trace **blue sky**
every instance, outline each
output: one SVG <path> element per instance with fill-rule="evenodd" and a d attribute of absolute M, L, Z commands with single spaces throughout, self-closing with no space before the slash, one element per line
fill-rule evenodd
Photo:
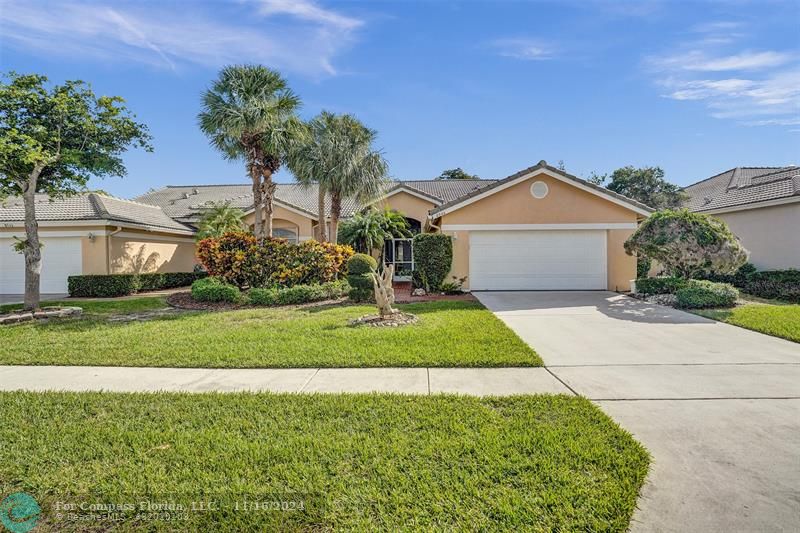
<path fill-rule="evenodd" d="M 55 82 L 76 78 L 91 82 L 97 93 L 121 95 L 154 135 L 154 153 L 127 153 L 128 177 L 91 183 L 116 195 L 130 197 L 166 184 L 245 183 L 243 164 L 224 162 L 195 126 L 200 97 L 221 66 L 230 63 L 261 63 L 280 70 L 303 100 L 302 117 L 309 118 L 321 110 L 352 113 L 379 132 L 378 145 L 388 158 L 392 176 L 399 179 L 431 179 L 447 168 L 460 167 L 486 178 L 503 177 L 544 159 L 554 164 L 563 159 L 568 171 L 581 176 L 607 172 L 624 165 L 659 165 L 673 183 L 687 184 L 735 166 L 800 165 L 800 2 L 678 2 L 656 1 L 460 2 L 342 2 L 302 0 L 41 2 L 0 0 L 0 68 L 47 74 Z M 291 174 L 281 170 L 279 181 L 292 181 Z"/>

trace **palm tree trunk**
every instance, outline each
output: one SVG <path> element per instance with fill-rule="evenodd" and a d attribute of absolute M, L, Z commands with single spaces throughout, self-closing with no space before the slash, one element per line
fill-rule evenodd
<path fill-rule="evenodd" d="M 318 238 L 320 242 L 326 242 L 327 240 L 325 200 L 326 192 L 321 182 L 318 185 Z"/>
<path fill-rule="evenodd" d="M 338 225 L 341 212 L 341 194 L 337 191 L 331 191 L 331 211 L 330 240 L 333 244 L 338 242 Z"/>
<path fill-rule="evenodd" d="M 276 185 L 272 179 L 272 171 L 266 168 L 263 168 L 262 173 L 264 179 L 263 188 L 263 199 L 265 215 L 264 220 L 263 237 L 272 237 L 273 233 L 272 229 L 273 215 L 273 205 L 274 193 L 276 189 Z"/>
<path fill-rule="evenodd" d="M 35 193 L 38 177 L 45 165 L 37 164 L 26 181 L 23 187 L 24 221 L 26 236 L 25 246 L 23 251 L 25 262 L 25 277 L 24 300 L 23 309 L 28 310 L 39 309 L 40 297 L 41 251 L 35 211 Z"/>
<path fill-rule="evenodd" d="M 255 218 L 254 221 L 254 235 L 260 239 L 262 234 L 262 216 L 261 173 L 254 161 L 250 161 L 249 164 L 249 171 L 252 182 L 252 187 L 254 211 Z"/>

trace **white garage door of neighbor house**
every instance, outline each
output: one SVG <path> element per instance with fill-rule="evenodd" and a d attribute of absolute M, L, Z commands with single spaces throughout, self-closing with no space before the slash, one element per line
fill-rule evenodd
<path fill-rule="evenodd" d="M 607 246 L 605 230 L 510 230 L 506 231 L 474 231 L 470 232 L 469 275 L 469 285 L 472 290 L 603 290 L 607 288 L 606 266 Z"/>
<path fill-rule="evenodd" d="M 67 293 L 67 277 L 71 275 L 80 275 L 82 271 L 81 241 L 79 237 L 50 237 L 41 239 L 43 244 L 42 251 L 42 264 L 40 288 L 40 293 Z M 23 255 L 13 251 L 12 246 L 16 241 L 10 238 L 0 238 L 0 294 L 24 294 L 24 260 Z"/>

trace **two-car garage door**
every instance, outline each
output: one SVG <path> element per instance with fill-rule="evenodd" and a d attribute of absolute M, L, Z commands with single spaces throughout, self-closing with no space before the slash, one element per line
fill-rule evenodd
<path fill-rule="evenodd" d="M 471 290 L 603 290 L 607 288 L 607 242 L 605 230 L 544 230 L 537 230 L 471 231 L 469 238 L 470 245 L 469 262 L 469 282 Z"/>
<path fill-rule="evenodd" d="M 42 253 L 42 264 L 40 293 L 67 293 L 67 277 L 71 275 L 78 275 L 82 273 L 81 237 L 46 237 L 41 239 L 43 244 Z M 14 251 L 12 247 L 15 241 L 10 238 L 0 238 L 0 294 L 24 294 L 24 256 Z"/>

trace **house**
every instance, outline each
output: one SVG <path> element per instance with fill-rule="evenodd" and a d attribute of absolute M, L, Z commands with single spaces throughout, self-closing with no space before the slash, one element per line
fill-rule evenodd
<path fill-rule="evenodd" d="M 760 270 L 800 268 L 800 168 L 793 166 L 783 167 L 739 167 L 731 169 L 686 187 L 685 191 L 689 196 L 687 206 L 690 210 L 715 216 L 727 223 L 730 228 L 741 240 L 743 245 L 751 253 L 750 260 Z"/>
<path fill-rule="evenodd" d="M 35 196 L 37 218 L 42 246 L 41 293 L 67 293 L 67 277 L 71 275 L 140 272 L 172 272 L 191 271 L 195 263 L 193 229 L 169 217 L 158 207 L 119 199 L 95 193 L 90 193 L 66 198 L 51 198 L 40 193 Z M 25 239 L 23 203 L 20 197 L 10 197 L 0 203 L 0 294 L 20 294 L 24 292 L 24 258 L 12 248 L 17 239 Z"/>
<path fill-rule="evenodd" d="M 636 259 L 624 253 L 623 243 L 652 210 L 643 204 L 566 173 L 543 162 L 500 180 L 425 180 L 392 182 L 381 196 L 369 204 L 401 211 L 415 231 L 444 233 L 453 236 L 454 254 L 451 275 L 466 279 L 464 289 L 479 290 L 628 290 L 636 274 Z M 245 211 L 245 222 L 253 225 L 254 215 L 250 185 L 215 185 L 168 186 L 145 193 L 129 202 L 94 194 L 48 203 L 40 202 L 39 218 L 46 244 L 71 239 L 69 267 L 49 265 L 53 253 L 44 252 L 43 291 L 65 288 L 65 275 L 80 273 L 110 273 L 134 271 L 188 271 L 194 266 L 192 235 L 200 218 L 211 204 L 226 202 Z M 318 227 L 316 187 L 278 183 L 274 199 L 273 234 L 296 242 L 314 238 Z M 407 279 L 414 266 L 410 239 L 397 239 L 388 244 L 385 256 L 394 266 L 399 279 Z M 21 292 L 22 280 L 21 255 L 14 254 L 14 274 L 7 274 L 4 262 L 0 292 Z M 2 235 L 20 234 L 22 214 L 20 207 L 0 208 L 0 220 L 11 221 Z M 348 199 L 342 207 L 345 218 L 366 207 Z M 10 241 L 3 241 L 3 261 L 9 261 Z M 97 204 L 105 207 L 94 212 L 90 206 Z M 154 254 L 158 256 L 145 266 L 144 262 Z M 120 211 L 128 214 L 123 221 Z"/>

